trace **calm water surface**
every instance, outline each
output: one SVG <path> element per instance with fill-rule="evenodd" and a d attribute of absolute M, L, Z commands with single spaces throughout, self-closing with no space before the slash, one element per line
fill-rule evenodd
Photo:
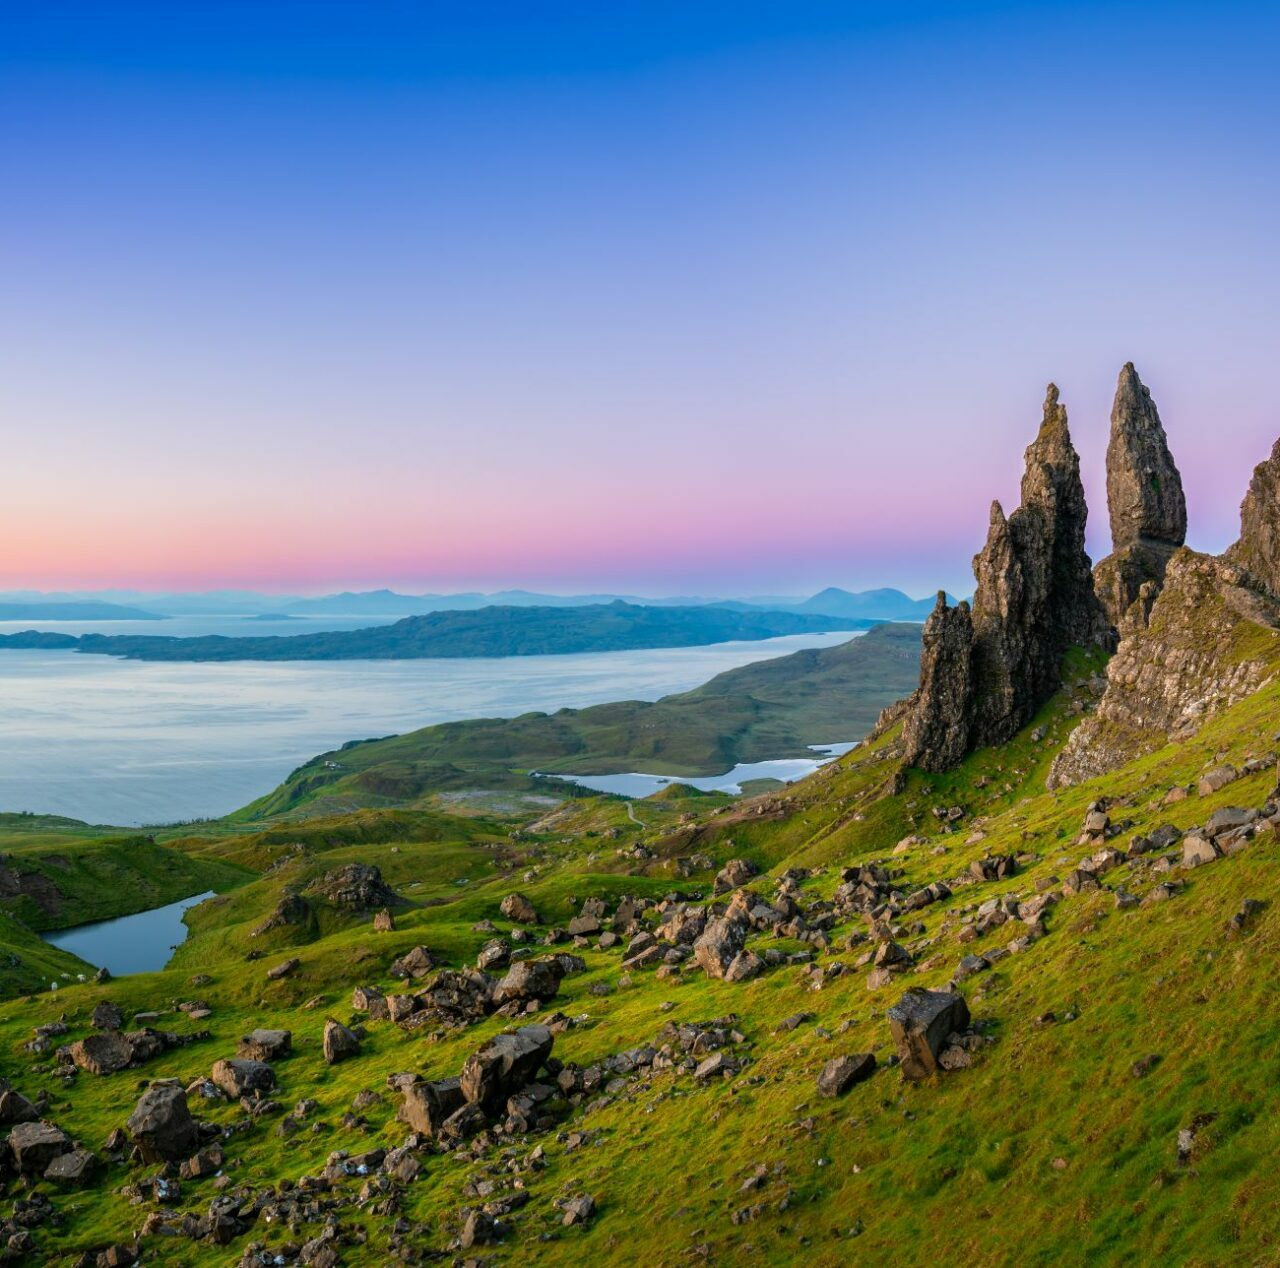
<path fill-rule="evenodd" d="M 184 941 L 188 931 L 182 917 L 184 912 L 213 895 L 212 890 L 164 906 L 128 916 L 79 926 L 72 929 L 44 934 L 44 941 L 74 954 L 97 967 L 106 967 L 115 976 L 160 970 L 164 967 L 176 947 Z"/>
<path fill-rule="evenodd" d="M 805 648 L 835 645 L 851 637 L 843 632 L 684 648 L 552 656 L 402 661 L 177 663 L 141 662 L 55 651 L 0 651 L 0 810 L 55 813 L 95 823 L 144 825 L 223 815 L 266 793 L 308 758 L 353 739 L 396 733 L 443 721 L 582 706 L 627 698 L 649 700 L 697 686 L 723 670 Z M 147 623 L 150 631 L 177 623 Z"/>
<path fill-rule="evenodd" d="M 585 788 L 632 798 L 645 798 L 673 783 L 684 784 L 705 792 L 741 793 L 743 784 L 754 780 L 771 779 L 789 783 L 811 774 L 821 766 L 856 747 L 852 742 L 810 746 L 820 757 L 813 759 L 782 759 L 739 764 L 720 776 L 694 777 L 630 773 L 611 775 L 565 775 L 560 777 L 574 782 Z"/>

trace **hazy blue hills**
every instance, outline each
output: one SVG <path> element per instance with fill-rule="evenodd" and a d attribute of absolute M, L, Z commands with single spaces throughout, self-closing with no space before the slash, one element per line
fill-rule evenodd
<path fill-rule="evenodd" d="M 790 612 L 739 610 L 717 607 L 651 607 L 618 602 L 569 608 L 492 606 L 473 611 L 441 611 L 372 628 L 265 637 L 111 635 L 94 633 L 80 636 L 31 631 L 0 637 L 0 647 L 59 649 L 156 661 L 399 659 L 454 657 L 493 657 L 611 651 L 702 645 L 729 641 L 766 639 L 786 635 L 867 628 L 872 622 L 862 618 Z"/>
<path fill-rule="evenodd" d="M 808 598 L 793 596 L 749 596 L 731 599 L 700 596 L 645 597 L 612 593 L 560 595 L 513 589 L 490 593 L 476 592 L 407 594 L 388 589 L 343 592 L 311 597 L 231 590 L 190 593 L 151 593 L 122 590 L 45 593 L 30 591 L 0 592 L 0 605 L 22 604 L 22 611 L 14 619 L 111 619 L 112 610 L 118 610 L 120 619 L 144 619 L 149 616 L 294 615 L 305 617 L 389 617 L 423 615 L 442 610 L 478 610 L 488 607 L 592 607 L 617 601 L 644 607 L 723 607 L 738 610 L 792 611 L 880 620 L 924 620 L 934 603 L 933 595 L 916 601 L 898 589 L 887 588 L 856 592 L 830 587 Z M 72 617 L 53 617 L 52 610 L 65 604 L 96 605 L 100 615 L 95 616 L 82 605 Z"/>
<path fill-rule="evenodd" d="M 0 601 L 0 621 L 54 620 L 59 621 L 101 621 L 114 620 L 129 621 L 165 619 L 162 615 L 135 607 L 94 600 L 65 600 L 36 598 L 28 601 Z"/>

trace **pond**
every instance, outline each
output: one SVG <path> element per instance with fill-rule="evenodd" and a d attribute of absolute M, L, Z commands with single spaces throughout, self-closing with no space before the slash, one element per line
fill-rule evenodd
<path fill-rule="evenodd" d="M 114 977 L 163 969 L 174 951 L 186 938 L 188 929 L 183 920 L 184 912 L 214 895 L 214 891 L 208 891 L 166 905 L 134 914 L 42 934 L 45 941 L 77 956 L 96 967 L 106 967 Z"/>
<path fill-rule="evenodd" d="M 852 750 L 856 745 L 851 743 L 808 746 L 820 757 L 813 759 L 780 759 L 738 764 L 724 774 L 705 777 L 694 777 L 647 774 L 637 772 L 609 775 L 560 775 L 555 777 L 573 782 L 584 788 L 634 799 L 647 797 L 674 783 L 686 785 L 704 792 L 718 791 L 736 795 L 742 793 L 742 784 L 757 780 L 774 780 L 787 783 L 806 777 L 831 760 Z"/>

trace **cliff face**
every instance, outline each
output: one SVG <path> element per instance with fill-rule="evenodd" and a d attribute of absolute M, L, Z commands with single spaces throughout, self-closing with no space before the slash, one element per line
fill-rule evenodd
<path fill-rule="evenodd" d="M 1115 769 L 1138 756 L 1156 750 L 1169 741 L 1189 738 L 1210 718 L 1260 689 L 1270 678 L 1280 650 L 1280 601 L 1258 589 L 1245 571 L 1231 562 L 1182 548 L 1169 560 L 1158 598 L 1152 583 L 1147 583 L 1126 617 L 1126 634 L 1108 667 L 1106 688 L 1095 713 L 1080 723 L 1051 767 L 1049 788 L 1074 784 Z"/>
<path fill-rule="evenodd" d="M 1107 643 L 1111 636 L 1107 617 L 1094 592 L 1091 566 L 1084 548 L 1087 509 L 1079 474 L 1079 460 L 1070 438 L 1066 413 L 1054 385 L 1049 386 L 1038 436 L 1026 452 L 1021 506 L 1006 518 L 998 502 L 992 507 L 987 543 L 973 562 L 977 585 L 971 612 L 965 603 L 949 609 L 942 594 L 925 627 L 920 686 L 904 725 L 904 756 L 907 763 L 932 771 L 948 770 L 974 749 L 1011 739 L 1060 684 L 1063 656 L 1073 644 Z"/>
<path fill-rule="evenodd" d="M 1256 468 L 1241 510 L 1241 538 L 1220 559 L 1182 549 L 1173 554 L 1162 571 L 1162 589 L 1152 579 L 1143 582 L 1125 612 L 1120 647 L 1108 666 L 1106 689 L 1095 714 L 1080 724 L 1053 765 L 1049 787 L 1069 785 L 1111 771 L 1136 756 L 1195 733 L 1203 723 L 1268 682 L 1280 653 L 1280 445 L 1278 441 L 1270 457 Z"/>
<path fill-rule="evenodd" d="M 1256 467 L 1241 508 L 1241 538 L 1227 551 L 1227 558 L 1244 568 L 1263 587 L 1273 594 L 1280 595 L 1280 440 L 1277 440 L 1269 458 Z"/>
<path fill-rule="evenodd" d="M 1123 631 L 1126 617 L 1145 584 L 1152 583 L 1158 591 L 1171 555 L 1185 543 L 1187 516 L 1180 474 L 1170 452 L 1155 402 L 1130 362 L 1121 371 L 1114 400 L 1107 457 L 1107 489 L 1113 551 L 1095 570 L 1095 587 L 1113 625 Z"/>

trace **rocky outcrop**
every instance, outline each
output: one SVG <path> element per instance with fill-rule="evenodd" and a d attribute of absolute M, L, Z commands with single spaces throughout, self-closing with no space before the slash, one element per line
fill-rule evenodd
<path fill-rule="evenodd" d="M 1107 489 L 1113 551 L 1095 570 L 1095 588 L 1113 626 L 1122 631 L 1126 616 L 1148 582 L 1159 591 L 1171 555 L 1185 543 L 1187 523 L 1186 505 L 1180 474 L 1170 452 L 1156 405 L 1131 362 L 1121 370 L 1111 417 L 1111 429 L 1107 455 Z"/>
<path fill-rule="evenodd" d="M 1189 738 L 1209 719 L 1259 689 L 1271 677 L 1280 646 L 1280 602 L 1260 590 L 1246 570 L 1230 562 L 1182 549 L 1170 559 L 1158 597 L 1147 587 L 1126 620 L 1126 634 L 1107 669 L 1107 685 L 1096 711 L 1077 727 L 1051 768 L 1049 787 L 1056 788 L 1080 782 L 1109 771 L 1172 740 Z"/>
<path fill-rule="evenodd" d="M 1241 508 L 1241 538 L 1227 551 L 1227 558 L 1247 571 L 1259 585 L 1273 595 L 1280 596 L 1280 440 L 1277 440 L 1269 458 L 1256 467 Z"/>
<path fill-rule="evenodd" d="M 905 764 L 936 772 L 948 770 L 976 748 L 1003 743 L 1013 736 L 1060 685 L 1063 657 L 1072 645 L 1109 645 L 1113 637 L 1106 615 L 1094 592 L 1091 565 L 1084 548 L 1087 508 L 1079 473 L 1079 459 L 1070 439 L 1066 413 L 1054 385 L 1049 386 L 1038 436 L 1026 452 L 1020 506 L 1007 519 L 999 503 L 993 503 L 986 545 L 973 562 L 977 585 L 971 611 L 965 603 L 950 609 L 943 594 L 925 627 L 920 686 L 904 724 Z"/>
<path fill-rule="evenodd" d="M 373 865 L 358 863 L 351 863 L 327 874 L 313 886 L 314 890 L 335 907 L 352 912 L 362 912 L 384 907 L 401 905 L 400 897 L 384 882 L 379 868 Z"/>

